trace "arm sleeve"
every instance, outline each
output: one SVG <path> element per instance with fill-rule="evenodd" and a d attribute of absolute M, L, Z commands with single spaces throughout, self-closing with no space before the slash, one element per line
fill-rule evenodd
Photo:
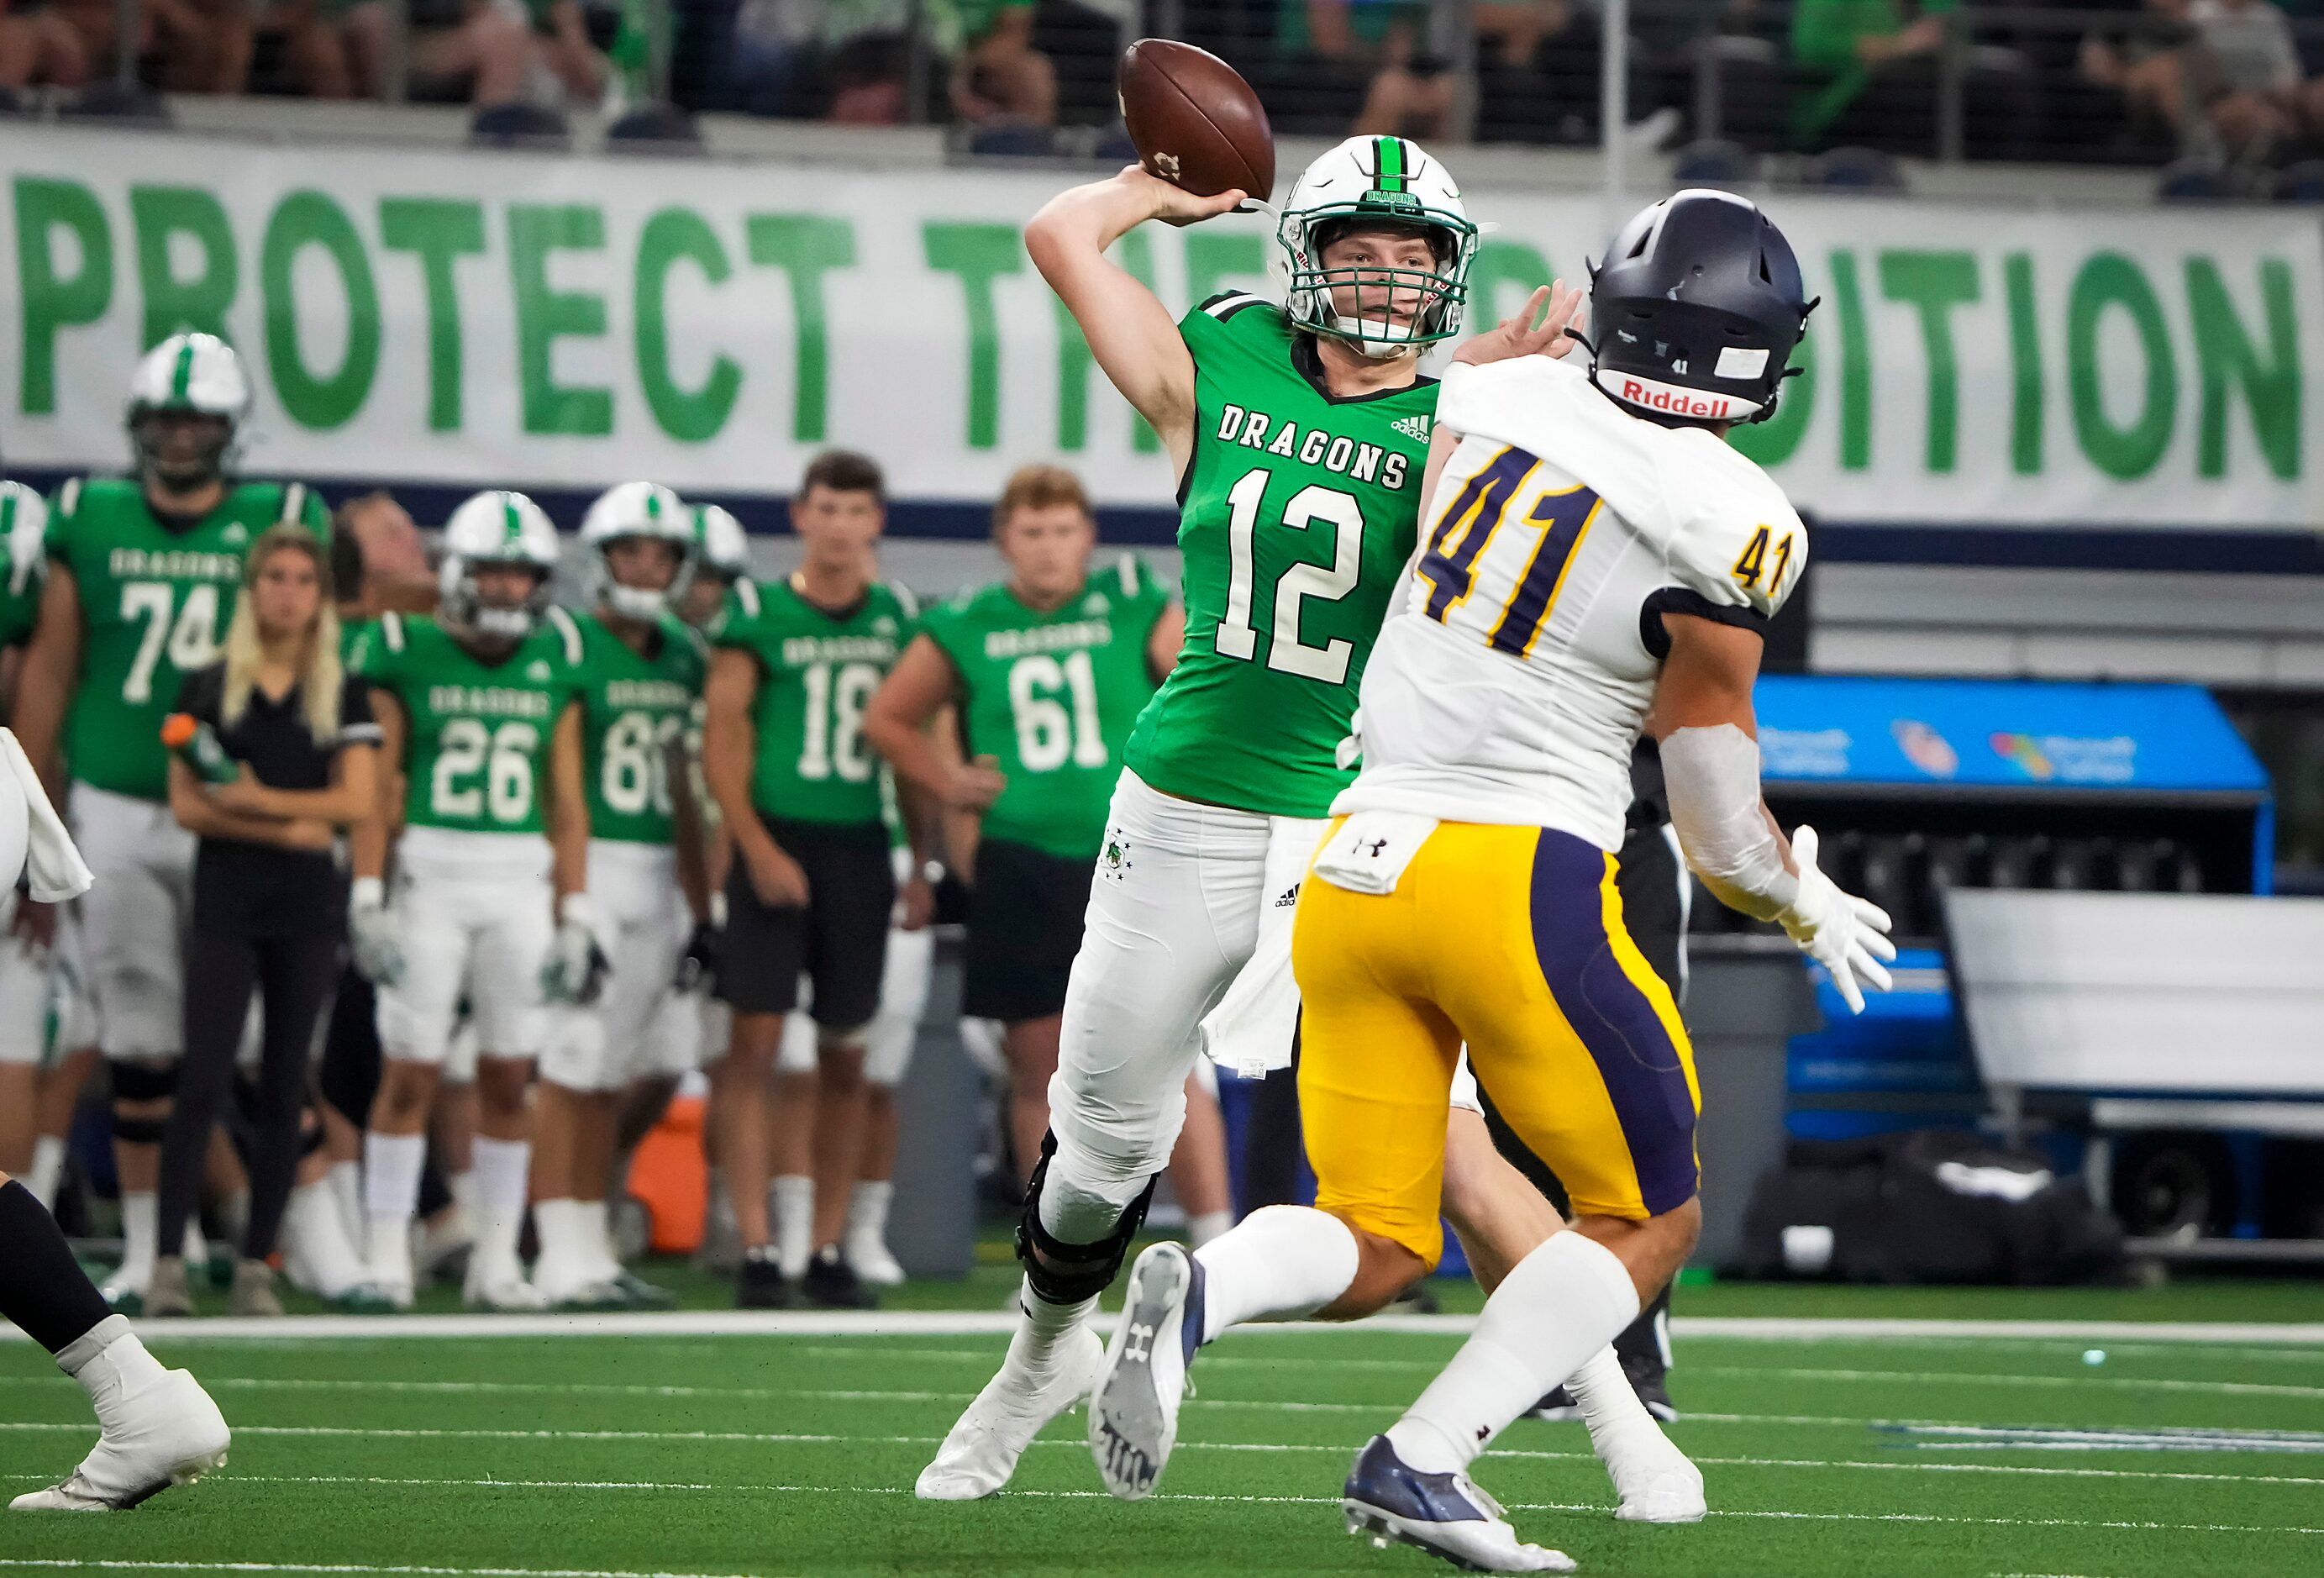
<path fill-rule="evenodd" d="M 340 701 L 340 731 L 336 743 L 337 747 L 360 744 L 379 744 L 383 736 L 372 710 L 369 686 L 362 677 L 350 673 L 343 677 Z"/>

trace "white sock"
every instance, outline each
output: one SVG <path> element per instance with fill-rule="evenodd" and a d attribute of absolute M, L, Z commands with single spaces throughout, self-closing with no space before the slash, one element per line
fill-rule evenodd
<path fill-rule="evenodd" d="M 1601 1349 L 1565 1382 L 1582 1413 L 1596 1454 L 1608 1464 L 1637 1450 L 1659 1451 L 1667 1442 L 1627 1376 L 1611 1345 Z"/>
<path fill-rule="evenodd" d="M 1096 1297 L 1070 1304 L 1053 1304 L 1037 1296 L 1028 1278 L 1020 1285 L 1019 1307 L 1024 1317 L 1011 1341 L 1006 1362 L 1036 1369 L 1046 1367 L 1062 1339 L 1082 1325 L 1097 1307 Z"/>
<path fill-rule="evenodd" d="M 366 1259 L 371 1275 L 380 1281 L 408 1286 L 413 1279 L 410 1239 L 410 1223 L 416 1213 L 427 1142 L 423 1136 L 367 1132 L 364 1139 L 364 1199 L 366 1225 Z"/>
<path fill-rule="evenodd" d="M 350 1238 L 360 1233 L 367 1218 L 364 1204 L 363 1169 L 361 1161 L 336 1161 L 328 1165 L 322 1183 L 328 1188 L 328 1196 L 341 1214 L 342 1223 Z"/>
<path fill-rule="evenodd" d="M 816 1247 L 812 1241 L 815 1195 L 814 1180 L 807 1176 L 788 1175 L 773 1177 L 770 1187 L 775 1250 L 780 1269 L 786 1278 L 796 1278 L 802 1275 Z"/>
<path fill-rule="evenodd" d="M 1471 1337 L 1387 1435 L 1405 1463 L 1421 1472 L 1461 1472 L 1510 1423 L 1554 1387 L 1564 1382 L 1637 1316 L 1640 1305 L 1630 1276 L 1617 1255 L 1578 1232 L 1559 1232 L 1523 1259 L 1487 1302 Z"/>
<path fill-rule="evenodd" d="M 316 1282 L 315 1292 L 327 1298 L 337 1297 L 366 1279 L 364 1264 L 341 1218 L 334 1185 L 327 1179 L 295 1188 L 286 1212 L 285 1225 L 301 1263 Z"/>
<path fill-rule="evenodd" d="M 1351 1231 L 1337 1218 L 1306 1206 L 1270 1205 L 1254 1212 L 1234 1229 L 1197 1249 L 1194 1257 L 1204 1271 L 1204 1329 L 1199 1340 L 1208 1343 L 1231 1326 L 1251 1320 L 1311 1314 L 1347 1292 L 1359 1270 L 1360 1250 Z"/>
<path fill-rule="evenodd" d="M 519 1248 L 527 1202 L 530 1150 L 530 1141 L 497 1140 L 479 1135 L 473 1143 L 473 1153 L 477 1235 L 475 1251 L 484 1269 L 475 1279 L 483 1285 L 523 1277 Z"/>
<path fill-rule="evenodd" d="M 247 1235 L 251 1199 L 249 1191 L 245 1188 L 226 1197 L 219 1204 L 219 1213 L 227 1241 L 235 1246 L 237 1254 Z"/>
<path fill-rule="evenodd" d="M 125 1316 L 111 1315 L 58 1352 L 55 1358 L 60 1369 L 78 1381 L 97 1406 L 102 1424 L 112 1402 L 125 1395 L 134 1394 L 163 1378 L 166 1372 L 130 1329 Z"/>
<path fill-rule="evenodd" d="M 43 1206 L 52 1211 L 67 1157 L 66 1144 L 62 1137 L 46 1134 L 36 1136 L 30 1168 L 23 1183 Z"/>
<path fill-rule="evenodd" d="M 150 1282 L 157 1252 L 158 1229 L 158 1199 L 152 1191 L 124 1192 L 120 1198 L 124 1239 L 124 1258 L 114 1279 L 121 1287 L 142 1292 Z"/>
<path fill-rule="evenodd" d="M 851 1195 L 847 1230 L 850 1239 L 884 1244 L 884 1237 L 893 1196 L 894 1185 L 889 1180 L 858 1180 Z"/>
<path fill-rule="evenodd" d="M 182 1237 L 181 1257 L 190 1268 L 207 1265 L 208 1259 L 208 1244 L 198 1216 L 189 1216 L 185 1225 Z M 237 1234 L 234 1241 L 240 1242 Z"/>
<path fill-rule="evenodd" d="M 623 1268 L 612 1238 L 608 1201 L 602 1199 L 576 1202 L 581 1227 L 581 1243 L 594 1276 L 607 1278 L 617 1277 Z"/>
<path fill-rule="evenodd" d="M 1198 1250 L 1223 1236 L 1234 1227 L 1235 1222 L 1231 1210 L 1221 1210 L 1192 1215 L 1187 1219 L 1187 1233 L 1190 1248 Z"/>
<path fill-rule="evenodd" d="M 582 1204 L 568 1198 L 536 1200 L 531 1207 L 540 1250 L 534 1272 L 540 1284 L 561 1291 L 588 1279 Z"/>

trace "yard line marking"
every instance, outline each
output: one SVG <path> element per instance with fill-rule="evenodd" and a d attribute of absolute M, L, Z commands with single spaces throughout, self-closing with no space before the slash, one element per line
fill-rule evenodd
<path fill-rule="evenodd" d="M 792 1445 L 863 1444 L 926 1447 L 941 1444 L 935 1435 L 532 1429 L 384 1428 L 309 1426 L 238 1426 L 240 1435 L 309 1438 L 465 1439 L 507 1441 L 622 1441 Z M 1692 1461 L 1710 1466 L 1785 1470 L 1855 1470 L 2126 1480 L 2324 1486 L 2324 1477 L 1950 1463 L 1919 1460 L 1884 1461 L 1801 1459 L 1700 1455 Z M 1301 1444 L 1181 1441 L 1178 1450 L 1219 1453 L 1350 1455 L 1360 1449 L 1360 1442 Z M 1501 1448 L 1493 1455 L 1510 1461 L 1595 1462 L 1592 1452 Z M 83 1425 L 5 1423 L 0 1430 L 43 1432 L 87 1431 Z M 1035 1447 L 1087 1450 L 1084 1443 L 1072 1436 L 1044 1436 L 1030 1444 Z M 659 1482 L 575 1482 L 576 1488 L 650 1488 Z M 356 1476 L 346 1482 L 387 1482 Z M 485 1483 L 478 1480 L 411 1482 Z M 522 1481 L 547 1489 L 558 1481 Z"/>
<path fill-rule="evenodd" d="M 749 1575 L 661 1573 L 658 1572 L 346 1564 L 284 1564 L 254 1562 L 165 1561 L 161 1560 L 0 1558 L 0 1569 L 184 1571 L 257 1573 L 420 1575 L 425 1578 L 745 1578 Z"/>
<path fill-rule="evenodd" d="M 1910 1425 L 1879 1426 L 1882 1430 L 1914 1438 L 1900 1444 L 1920 1450 L 2143 1451 L 2241 1452 L 2279 1453 L 2324 1453 L 2324 1433 L 2190 1427 L 2126 1428 Z"/>
<path fill-rule="evenodd" d="M 1934 1371 L 1914 1372 L 1804 1367 L 1773 1369 L 1752 1367 L 1691 1365 L 1690 1372 L 1728 1378 L 1777 1378 L 1806 1380 L 1901 1382 L 1914 1384 L 1939 1383 L 2184 1392 L 2219 1395 L 2324 1398 L 2324 1386 L 2080 1375 L 2004 1374 Z"/>
<path fill-rule="evenodd" d="M 138 1332 L 171 1343 L 449 1339 L 574 1336 L 1004 1336 L 1012 1333 L 1019 1317 L 1012 1310 L 863 1312 L 694 1310 L 640 1313 L 503 1315 L 326 1315 L 136 1323 Z M 1673 1324 L 1676 1338 L 1782 1343 L 1847 1341 L 1904 1342 L 1915 1339 L 2260 1344 L 2324 1348 L 2324 1322 L 2270 1323 L 1733 1317 L 1681 1315 Z M 1309 1336 L 1348 1331 L 1445 1337 L 1467 1336 L 1475 1321 L 1471 1315 L 1384 1315 L 1349 1324 L 1302 1322 L 1258 1325 L 1246 1330 Z M 12 1328 L 0 1328 L 0 1341 L 26 1340 Z"/>

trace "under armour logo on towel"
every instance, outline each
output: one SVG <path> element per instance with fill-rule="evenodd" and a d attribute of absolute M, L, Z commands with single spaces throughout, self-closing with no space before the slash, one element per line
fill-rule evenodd
<path fill-rule="evenodd" d="M 1360 841 L 1360 845 L 1370 858 L 1378 859 L 1386 848 L 1388 841 L 1385 838 L 1378 838 L 1367 841 Z"/>

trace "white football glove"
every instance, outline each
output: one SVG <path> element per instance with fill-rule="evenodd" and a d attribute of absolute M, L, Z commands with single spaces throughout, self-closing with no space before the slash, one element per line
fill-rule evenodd
<path fill-rule="evenodd" d="M 1792 835 L 1791 847 L 1798 875 L 1798 890 L 1791 904 L 1775 918 L 1794 941 L 1808 955 L 1823 964 L 1852 1012 L 1860 1014 L 1866 1007 L 1858 979 L 1880 992 L 1891 990 L 1893 980 L 1885 962 L 1895 959 L 1897 950 L 1888 936 L 1893 920 L 1881 908 L 1842 891 L 1817 867 L 1818 835 L 1812 826 L 1802 825 Z"/>
<path fill-rule="evenodd" d="M 611 964 L 598 938 L 586 894 L 568 894 L 559 906 L 559 920 L 542 974 L 543 993 L 549 1001 L 580 1006 L 593 1004 L 600 994 Z"/>
<path fill-rule="evenodd" d="M 375 986 L 392 988 L 401 983 L 405 968 L 399 920 L 386 907 L 383 882 L 379 878 L 355 878 L 351 887 L 349 908 L 349 937 L 352 960 L 358 974 Z"/>

